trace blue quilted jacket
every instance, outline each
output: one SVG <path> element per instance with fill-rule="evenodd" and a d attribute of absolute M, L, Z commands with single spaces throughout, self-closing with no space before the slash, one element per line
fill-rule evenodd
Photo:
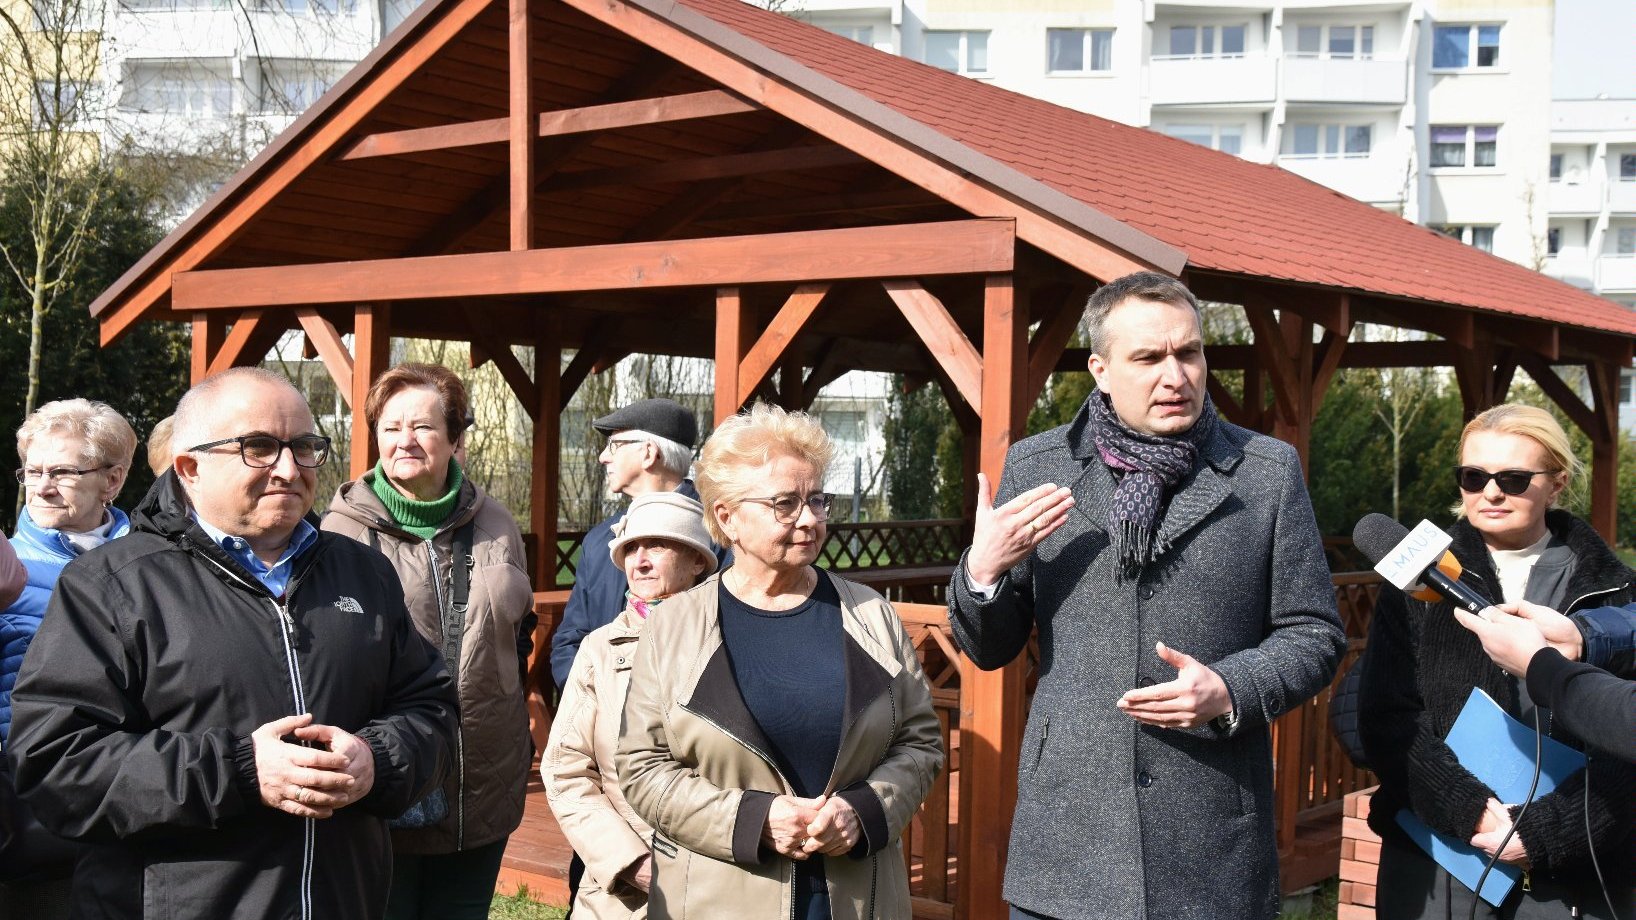
<path fill-rule="evenodd" d="M 8 739 L 11 719 L 11 692 L 24 656 L 44 614 L 62 568 L 80 553 L 60 531 L 41 527 L 34 522 L 26 507 L 19 518 L 16 535 L 10 539 L 14 549 L 27 571 L 27 584 L 19 598 L 0 614 L 0 743 Z M 109 507 L 114 523 L 110 531 L 110 539 L 124 536 L 131 529 L 128 517 L 120 509 Z"/>

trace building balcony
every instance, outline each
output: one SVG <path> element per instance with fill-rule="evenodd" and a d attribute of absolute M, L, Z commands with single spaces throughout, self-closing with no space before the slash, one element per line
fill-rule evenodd
<path fill-rule="evenodd" d="M 1625 214 L 1636 213 L 1636 181 L 1623 180 L 1611 182 L 1608 195 L 1610 212 Z"/>
<path fill-rule="evenodd" d="M 1604 195 L 1604 185 L 1598 181 L 1582 181 L 1577 182 L 1551 181 L 1548 187 L 1547 201 L 1550 214 L 1595 215 L 1601 211 Z"/>
<path fill-rule="evenodd" d="M 1374 156 L 1334 157 L 1306 157 L 1279 155 L 1275 163 L 1286 170 L 1366 203 L 1384 207 L 1400 206 L 1404 188 L 1401 162 L 1384 151 L 1376 151 Z"/>
<path fill-rule="evenodd" d="M 1401 58 L 1377 57 L 1368 59 L 1286 56 L 1283 61 L 1282 82 L 1284 98 L 1291 102 L 1336 104 L 1373 104 L 1404 105 L 1407 100 L 1407 62 Z"/>
<path fill-rule="evenodd" d="M 1593 259 L 1583 254 L 1548 256 L 1541 270 L 1545 275 L 1586 290 L 1592 290 L 1595 286 L 1595 273 L 1596 267 Z"/>
<path fill-rule="evenodd" d="M 1150 97 L 1153 105 L 1186 105 L 1263 103 L 1270 106 L 1275 99 L 1276 85 L 1275 61 L 1263 54 L 1256 53 L 1237 57 L 1211 57 L 1155 56 L 1150 63 Z"/>
<path fill-rule="evenodd" d="M 1628 255 L 1605 255 L 1599 257 L 1598 276 L 1598 291 L 1603 294 L 1636 292 L 1636 256 Z"/>

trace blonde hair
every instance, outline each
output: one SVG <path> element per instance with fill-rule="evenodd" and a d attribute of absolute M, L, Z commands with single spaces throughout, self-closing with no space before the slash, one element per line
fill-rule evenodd
<path fill-rule="evenodd" d="M 1583 471 L 1583 464 L 1573 452 L 1569 436 L 1551 413 L 1541 408 L 1515 403 L 1508 403 L 1492 407 L 1480 413 L 1465 425 L 1461 433 L 1457 454 L 1463 460 L 1464 447 L 1470 435 L 1479 432 L 1491 432 L 1526 437 L 1538 443 L 1547 453 L 1548 472 L 1562 477 L 1563 486 L 1554 504 L 1568 504 Z M 1454 510 L 1456 517 L 1463 515 L 1463 503 L 1456 503 Z"/>
<path fill-rule="evenodd" d="M 712 537 L 719 545 L 728 545 L 729 541 L 714 513 L 717 504 L 736 504 L 757 491 L 761 484 L 751 474 L 754 469 L 768 463 L 778 456 L 790 456 L 810 464 L 821 481 L 834 454 L 833 445 L 817 419 L 805 412 L 789 412 L 775 405 L 758 403 L 751 408 L 731 417 L 716 428 L 704 445 L 696 469 L 696 484 L 705 510 L 704 521 Z"/>
<path fill-rule="evenodd" d="M 155 424 L 150 433 L 146 448 L 147 462 L 156 477 L 161 475 L 172 466 L 174 454 L 172 447 L 172 436 L 175 416 L 168 416 Z"/>
<path fill-rule="evenodd" d="M 128 471 L 133 459 L 137 441 L 134 430 L 123 416 L 107 404 L 82 398 L 71 398 L 46 403 L 25 419 L 16 434 L 19 459 L 26 464 L 28 448 L 36 437 L 49 434 L 76 436 L 83 441 L 82 461 L 93 466 L 114 466 Z"/>

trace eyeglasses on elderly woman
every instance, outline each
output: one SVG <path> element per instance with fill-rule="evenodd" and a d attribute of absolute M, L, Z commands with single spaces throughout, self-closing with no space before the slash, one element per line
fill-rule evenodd
<path fill-rule="evenodd" d="M 769 506 L 772 510 L 774 518 L 780 524 L 792 524 L 797 521 L 803 506 L 811 511 L 815 519 L 822 521 L 828 520 L 834 498 L 834 494 L 819 492 L 804 497 L 791 493 L 787 493 L 765 498 L 749 497 L 741 499 L 742 502 L 750 502 Z"/>
<path fill-rule="evenodd" d="M 108 469 L 113 465 L 105 464 L 100 466 L 83 469 L 68 467 L 56 467 L 48 469 L 22 468 L 15 470 L 15 476 L 19 484 L 36 487 L 46 483 L 56 482 L 63 485 L 77 481 L 78 477 Z"/>
<path fill-rule="evenodd" d="M 235 444 L 244 464 L 252 468 L 269 468 L 275 466 L 285 448 L 289 449 L 296 464 L 305 468 L 321 467 L 328 459 L 332 443 L 328 437 L 307 434 L 286 441 L 269 435 L 246 435 L 226 438 L 190 447 L 187 452 L 205 452 L 230 444 Z"/>

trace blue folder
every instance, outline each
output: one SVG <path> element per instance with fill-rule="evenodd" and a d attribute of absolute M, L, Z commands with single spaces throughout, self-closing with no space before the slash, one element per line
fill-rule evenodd
<path fill-rule="evenodd" d="M 1445 740 L 1461 764 L 1493 791 L 1501 803 L 1518 804 L 1526 798 L 1534 771 L 1535 731 L 1508 715 L 1480 688 L 1475 687 Z M 1473 891 L 1490 857 L 1467 843 L 1431 829 L 1406 808 L 1396 814 L 1397 823 L 1452 876 Z M 1547 737 L 1542 739 L 1542 764 L 1535 799 L 1548 793 L 1587 764 L 1583 753 Z M 1499 906 L 1522 876 L 1521 868 L 1497 862 L 1478 894 L 1491 905 Z"/>

